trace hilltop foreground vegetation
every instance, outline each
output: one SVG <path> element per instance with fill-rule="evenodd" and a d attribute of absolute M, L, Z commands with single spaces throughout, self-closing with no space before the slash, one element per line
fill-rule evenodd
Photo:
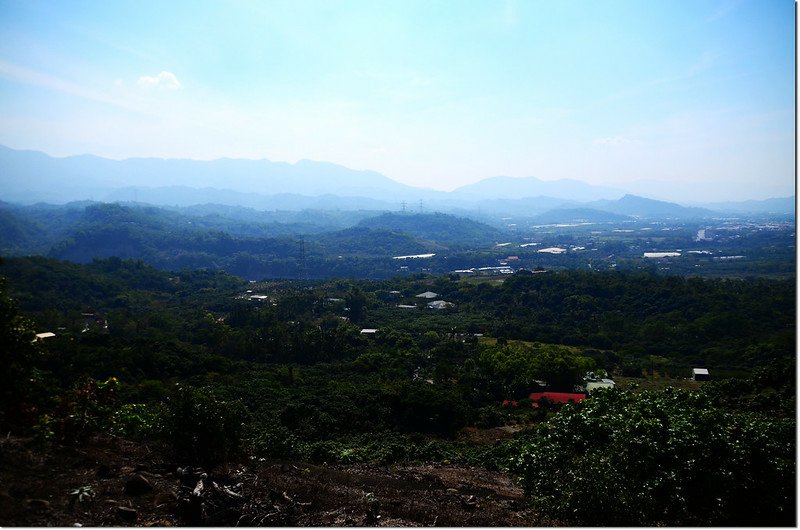
<path fill-rule="evenodd" d="M 108 258 L 81 265 L 40 258 L 6 258 L 0 268 L 5 279 L 0 298 L 0 348 L 3 364 L 1 425 L 6 438 L 0 476 L 5 478 L 0 507 L 10 518 L 4 524 L 138 523 L 244 525 L 344 524 L 661 525 L 795 525 L 795 280 L 719 280 L 664 277 L 649 273 L 520 272 L 501 281 L 474 282 L 447 276 L 414 275 L 386 280 L 272 281 L 247 282 L 218 270 L 159 271 L 142 262 Z M 715 379 L 686 390 L 639 391 L 635 388 L 601 390 L 577 404 L 531 403 L 529 393 L 542 389 L 572 393 L 587 371 L 650 381 L 688 378 L 696 365 L 709 368 Z M 127 488 L 137 473 L 158 490 L 131 494 L 138 515 L 116 507 L 112 484 Z M 416 295 L 427 291 L 452 304 L 437 311 Z M 42 461 L 55 468 L 61 490 L 46 487 Z M 23 484 L 11 471 L 20 466 L 32 472 Z M 56 335 L 36 340 L 35 332 Z"/>

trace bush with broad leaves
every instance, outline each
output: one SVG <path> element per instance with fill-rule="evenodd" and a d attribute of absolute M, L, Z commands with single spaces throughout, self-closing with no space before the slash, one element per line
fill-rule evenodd
<path fill-rule="evenodd" d="M 795 524 L 795 420 L 721 409 L 713 406 L 709 397 L 701 393 L 669 389 L 659 392 L 601 391 L 577 406 L 567 406 L 550 421 L 540 426 L 539 435 L 512 460 L 511 470 L 518 474 L 535 507 L 554 518 L 574 524 L 591 526 L 688 525 L 762 526 Z"/>

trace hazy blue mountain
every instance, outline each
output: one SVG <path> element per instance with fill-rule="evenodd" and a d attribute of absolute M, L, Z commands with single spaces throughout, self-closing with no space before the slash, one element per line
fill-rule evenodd
<path fill-rule="evenodd" d="M 511 199 L 490 199 L 477 201 L 474 207 L 481 212 L 490 213 L 498 216 L 507 217 L 533 217 L 554 209 L 576 207 L 580 205 L 580 202 L 560 198 L 541 196 L 531 197 Z"/>
<path fill-rule="evenodd" d="M 616 201 L 602 200 L 586 203 L 585 207 L 623 215 L 641 218 L 657 218 L 686 219 L 705 218 L 718 216 L 718 213 L 704 208 L 682 206 L 678 204 L 631 195 L 626 195 Z"/>
<path fill-rule="evenodd" d="M 194 188 L 186 186 L 171 186 L 154 188 L 128 187 L 115 190 L 103 198 L 107 202 L 134 202 L 168 206 L 181 206 L 186 207 L 201 204 L 219 204 L 257 209 L 262 211 L 277 210 L 303 210 L 307 209 L 346 210 L 400 210 L 401 201 L 386 201 L 365 197 L 343 196 L 328 194 L 310 196 L 291 193 L 282 193 L 270 195 L 234 191 L 230 189 L 204 188 Z"/>
<path fill-rule="evenodd" d="M 624 195 L 625 191 L 609 187 L 596 186 L 577 180 L 565 179 L 546 181 L 533 177 L 518 178 L 503 176 L 498 176 L 485 179 L 473 184 L 461 187 L 451 192 L 455 195 L 462 197 L 468 197 L 484 199 L 520 199 L 530 197 L 544 196 L 575 201 L 589 201 L 601 199 L 616 199 Z"/>
<path fill-rule="evenodd" d="M 0 183 L 4 200 L 22 202 L 42 201 L 57 202 L 102 197 L 108 200 L 144 200 L 136 195 L 148 193 L 147 201 L 160 204 L 185 204 L 186 188 L 214 188 L 200 193 L 204 198 L 210 193 L 253 193 L 261 195 L 292 194 L 310 196 L 332 194 L 345 197 L 368 197 L 397 205 L 401 200 L 415 200 L 444 193 L 403 185 L 373 171 L 360 171 L 329 163 L 302 160 L 294 164 L 264 160 L 221 159 L 210 161 L 146 158 L 135 158 L 118 161 L 89 155 L 55 158 L 36 151 L 19 151 L 0 146 Z M 133 197 L 117 195 L 122 188 L 135 188 Z M 242 200 L 241 196 L 231 195 L 227 200 Z M 146 192 L 141 188 L 164 188 Z"/>
<path fill-rule="evenodd" d="M 36 151 L 17 151 L 0 145 L 0 190 L 2 190 L 2 199 L 7 201 L 30 203 L 34 202 L 63 203 L 71 201 L 88 199 L 98 195 L 106 195 L 117 185 L 102 180 L 103 168 L 93 168 L 91 172 L 79 169 L 86 157 L 73 157 L 72 161 L 65 163 L 65 159 L 56 159 Z"/>
<path fill-rule="evenodd" d="M 737 202 L 744 199 L 752 199 L 761 200 L 773 197 L 783 197 L 793 194 L 793 189 L 790 180 L 776 182 L 766 179 L 762 182 L 753 181 L 751 186 L 745 190 L 736 186 L 726 186 L 724 182 L 701 179 L 677 183 L 669 180 L 642 179 L 626 182 L 624 186 L 628 193 L 641 196 L 653 197 L 690 206 L 704 206 L 708 201 L 721 202 L 726 201 Z"/>
<path fill-rule="evenodd" d="M 266 223 L 273 225 L 277 224 L 294 226 L 299 228 L 296 233 L 312 233 L 324 231 L 333 231 L 348 228 L 355 225 L 363 219 L 380 215 L 383 211 L 367 210 L 337 210 L 315 209 L 291 210 L 278 210 L 264 211 L 238 206 L 215 204 L 201 204 L 176 209 L 181 213 L 207 221 L 220 220 L 253 224 Z"/>
<path fill-rule="evenodd" d="M 489 215 L 501 217 L 533 217 L 554 209 L 585 207 L 614 213 L 647 217 L 664 216 L 676 218 L 708 216 L 710 210 L 721 212 L 794 214 L 793 198 L 711 204 L 707 210 L 628 195 L 623 190 L 567 179 L 546 181 L 533 177 L 491 177 L 448 193 L 404 185 L 373 171 L 354 170 L 331 163 L 302 160 L 294 164 L 264 160 L 221 159 L 212 161 L 146 158 L 136 158 L 118 161 L 89 155 L 55 158 L 40 152 L 16 150 L 0 146 L 0 200 L 26 204 L 41 202 L 62 204 L 73 201 L 136 202 L 175 207 L 210 203 L 241 206 L 261 210 L 344 210 L 473 212 L 473 218 Z M 694 197 L 712 196 L 695 189 Z"/>
<path fill-rule="evenodd" d="M 577 223 L 581 222 L 596 223 L 619 222 L 633 219 L 628 215 L 619 214 L 590 208 L 563 208 L 549 211 L 534 217 L 531 221 L 542 224 L 567 223 Z"/>
<path fill-rule="evenodd" d="M 759 214 L 785 214 L 794 215 L 796 206 L 795 197 L 790 197 L 774 198 L 763 200 L 752 200 L 736 202 L 724 202 L 703 204 L 704 207 L 715 211 L 726 213 Z"/>

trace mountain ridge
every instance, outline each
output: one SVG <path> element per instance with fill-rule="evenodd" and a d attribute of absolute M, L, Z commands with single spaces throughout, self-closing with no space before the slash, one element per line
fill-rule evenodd
<path fill-rule="evenodd" d="M 718 213 L 704 208 L 682 206 L 676 203 L 647 198 L 631 194 L 627 194 L 616 201 L 601 200 L 587 203 L 586 207 L 622 215 L 643 218 L 663 217 L 670 218 L 695 218 L 712 217 Z"/>
<path fill-rule="evenodd" d="M 449 192 L 405 185 L 372 170 L 354 170 L 334 163 L 302 159 L 293 164 L 262 159 L 221 158 L 209 161 L 150 157 L 116 160 L 86 154 L 55 158 L 37 150 L 18 150 L 0 145 L 0 187 L 5 201 L 24 203 L 47 202 L 59 204 L 83 200 L 118 201 L 138 201 L 140 194 L 150 204 L 191 206 L 195 204 L 216 203 L 264 209 L 368 209 L 397 211 L 405 208 L 405 204 L 420 204 L 419 210 L 452 212 L 477 211 L 492 215 L 531 217 L 559 208 L 593 208 L 623 215 L 643 215 L 642 211 L 634 212 L 631 205 L 613 205 L 613 201 L 633 195 L 621 189 L 593 185 L 574 179 L 548 181 L 533 177 L 491 177 Z M 794 197 L 780 197 L 767 199 L 703 204 L 704 208 L 674 204 L 688 210 L 665 208 L 680 216 L 719 213 L 773 213 L 794 214 Z M 650 204 L 664 210 L 663 199 Z"/>
<path fill-rule="evenodd" d="M 625 190 L 604 186 L 598 186 L 574 179 L 544 180 L 532 176 L 524 177 L 495 176 L 484 179 L 478 182 L 460 187 L 453 191 L 454 195 L 489 197 L 505 199 L 515 199 L 531 197 L 539 195 L 562 199 L 575 200 L 590 200 L 616 198 L 624 194 Z"/>

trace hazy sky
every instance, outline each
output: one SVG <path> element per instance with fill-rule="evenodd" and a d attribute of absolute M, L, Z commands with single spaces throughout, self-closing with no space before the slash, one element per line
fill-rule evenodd
<path fill-rule="evenodd" d="M 379 171 L 400 182 L 446 190 L 494 175 L 574 178 L 597 184 L 619 185 L 641 179 L 668 181 L 760 198 L 792 194 L 794 185 L 794 2 L 790 0 L 684 0 L 356 1 L 89 1 L 0 1 L 0 143 L 14 148 L 41 150 L 55 156 L 89 153 L 112 158 L 143 156 L 208 159 L 230 157 L 293 161 L 308 158 Z"/>

